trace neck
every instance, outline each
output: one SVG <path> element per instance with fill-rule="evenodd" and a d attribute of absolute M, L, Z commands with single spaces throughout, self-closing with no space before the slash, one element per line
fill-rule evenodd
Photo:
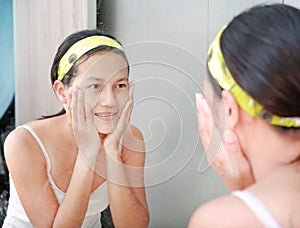
<path fill-rule="evenodd" d="M 275 130 L 274 131 L 274 127 L 261 120 L 254 120 L 247 124 L 241 125 L 238 130 L 239 140 L 242 147 L 245 155 L 248 159 L 251 165 L 254 176 L 256 181 L 264 178 L 269 175 L 274 171 L 284 169 L 290 166 L 292 167 L 294 163 L 299 163 L 300 157 L 300 135 L 290 134 L 284 134 Z"/>

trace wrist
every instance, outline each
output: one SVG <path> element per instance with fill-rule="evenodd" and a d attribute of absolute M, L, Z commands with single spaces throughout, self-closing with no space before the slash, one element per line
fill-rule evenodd
<path fill-rule="evenodd" d="M 105 149 L 106 157 L 107 162 L 116 162 L 123 163 L 122 155 L 118 148 L 114 147 L 110 147 L 110 148 Z"/>
<path fill-rule="evenodd" d="M 80 150 L 78 152 L 78 157 L 86 163 L 89 167 L 94 168 L 96 163 L 97 158 L 98 150 L 93 148 L 94 149 L 90 149 Z"/>

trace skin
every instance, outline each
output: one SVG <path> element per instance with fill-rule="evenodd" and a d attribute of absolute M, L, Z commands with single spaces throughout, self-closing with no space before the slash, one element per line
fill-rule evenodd
<path fill-rule="evenodd" d="M 260 119 L 254 118 L 248 115 L 244 110 L 239 107 L 234 98 L 228 91 L 223 91 L 221 100 L 215 102 L 216 97 L 212 94 L 212 87 L 206 75 L 204 92 L 208 97 L 198 94 L 196 98 L 196 102 L 198 113 L 199 130 L 204 147 L 207 148 L 212 135 L 213 129 L 216 127 L 223 137 L 223 144 L 212 161 L 209 153 L 207 153 L 208 160 L 211 162 L 213 167 L 222 178 L 230 191 L 237 190 L 246 189 L 258 197 L 267 208 L 274 218 L 284 227 L 298 227 L 300 223 L 299 213 L 300 209 L 299 203 L 295 203 L 300 201 L 300 185 L 299 181 L 300 173 L 300 132 L 284 134 L 277 129 Z M 190 220 L 188 227 L 262 227 L 261 223 L 243 201 L 236 197 L 230 195 L 226 195 L 208 202 L 196 209 Z M 215 109 L 224 113 L 224 115 L 220 115 L 214 114 L 211 104 L 218 105 Z M 223 120 L 224 122 L 224 129 L 218 128 Z M 224 118 L 215 120 L 217 116 Z"/>
<path fill-rule="evenodd" d="M 14 130 L 7 138 L 5 142 L 5 156 L 9 170 L 24 208 L 32 224 L 36 227 L 81 227 L 87 208 L 90 195 L 93 191 L 106 181 L 113 220 L 116 227 L 147 227 L 149 222 L 149 215 L 144 186 L 143 173 L 145 158 L 143 137 L 140 131 L 134 126 L 129 124 L 130 116 L 133 106 L 133 95 L 134 83 L 128 83 L 128 75 L 125 61 L 121 56 L 106 52 L 98 52 L 79 65 L 78 75 L 72 83 L 71 87 L 64 86 L 61 81 L 56 81 L 53 86 L 58 97 L 68 113 L 57 117 L 25 123 L 36 131 L 43 142 L 49 154 L 51 162 L 51 175 L 55 183 L 65 194 L 64 200 L 59 204 L 49 183 L 46 171 L 46 161 L 36 141 L 27 130 L 20 128 Z M 121 154 L 119 150 L 119 138 L 123 138 Z M 103 113 L 107 116 L 101 117 Z"/>

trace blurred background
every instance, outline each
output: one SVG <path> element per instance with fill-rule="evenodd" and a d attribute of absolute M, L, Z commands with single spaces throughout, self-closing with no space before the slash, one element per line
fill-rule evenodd
<path fill-rule="evenodd" d="M 136 81 L 135 106 L 131 120 L 143 133 L 146 145 L 146 156 L 145 177 L 147 196 L 151 218 L 149 228 L 177 228 L 186 227 L 189 219 L 195 209 L 203 203 L 227 192 L 225 186 L 206 162 L 206 158 L 199 137 L 196 115 L 195 100 L 195 92 L 201 92 L 201 83 L 204 73 L 207 48 L 219 29 L 242 11 L 254 5 L 264 3 L 279 3 L 292 5 L 300 8 L 300 0 L 275 0 L 271 1 L 253 0 L 120 0 L 32 0 L 28 1 L 18 0 L 0 0 L 0 119 L 1 134 L 0 179 L 2 197 L 0 194 L 0 217 L 1 213 L 1 203 L 7 197 L 8 181 L 2 146 L 6 136 L 14 127 L 47 114 L 57 113 L 61 108 L 52 90 L 50 80 L 50 69 L 56 50 L 65 37 L 75 31 L 86 28 L 98 28 L 116 37 L 124 46 L 128 56 L 130 65 L 130 79 Z"/>

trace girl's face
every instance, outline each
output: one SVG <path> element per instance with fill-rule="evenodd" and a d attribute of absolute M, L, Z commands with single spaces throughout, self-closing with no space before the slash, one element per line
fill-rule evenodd
<path fill-rule="evenodd" d="M 114 53 L 105 51 L 97 53 L 89 57 L 90 58 L 78 66 L 78 76 L 73 80 L 72 86 L 77 86 L 84 91 L 84 102 L 92 108 L 94 115 L 94 122 L 97 128 L 98 132 L 105 134 L 113 132 L 122 110 L 128 100 L 128 68 L 127 63 L 123 57 Z"/>

